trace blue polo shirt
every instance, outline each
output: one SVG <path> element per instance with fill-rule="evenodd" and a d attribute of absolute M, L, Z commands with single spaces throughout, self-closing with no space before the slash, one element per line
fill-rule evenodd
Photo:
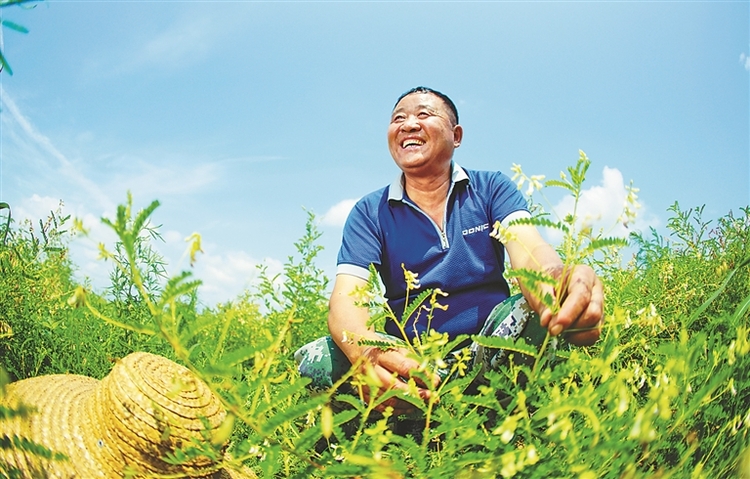
<path fill-rule="evenodd" d="M 515 217 L 528 216 L 527 202 L 510 178 L 499 172 L 465 170 L 453 162 L 451 183 L 448 194 L 443 230 L 409 198 L 403 188 L 401 176 L 389 186 L 373 192 L 359 200 L 349 215 L 344 228 L 342 244 L 339 252 L 337 274 L 348 274 L 367 279 L 369 265 L 373 264 L 378 271 L 385 288 L 385 296 L 396 317 L 401 318 L 405 305 L 406 286 L 402 266 L 418 275 L 420 289 L 410 294 L 410 300 L 426 288 L 438 288 L 447 293 L 447 297 L 438 296 L 438 303 L 448 306 L 447 310 L 435 309 L 431 328 L 451 336 L 478 333 L 492 308 L 509 296 L 509 287 L 503 276 L 505 254 L 502 244 L 489 236 L 495 221 L 506 224 Z M 413 315 L 406 324 L 407 335 L 420 334 L 427 328 L 427 311 L 422 311 L 419 316 Z M 395 325 L 389 321 L 385 326 L 386 333 L 400 335 Z"/>

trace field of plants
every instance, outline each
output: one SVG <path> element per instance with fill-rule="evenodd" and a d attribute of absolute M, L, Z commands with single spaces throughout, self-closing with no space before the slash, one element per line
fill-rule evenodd
<path fill-rule="evenodd" d="M 57 211 L 35 223 L 16 223 L 10 219 L 12 205 L 0 204 L 0 379 L 2 383 L 48 374 L 68 373 L 103 378 L 117 360 L 136 350 L 165 356 L 193 370 L 221 399 L 232 422 L 226 459 L 246 466 L 261 478 L 356 477 L 387 478 L 745 478 L 750 477 L 750 341 L 750 208 L 746 207 L 709 222 L 702 219 L 702 208 L 670 207 L 669 234 L 633 234 L 627 241 L 604 238 L 584 228 L 574 233 L 575 215 L 556 221 L 538 210 L 535 221 L 565 231 L 566 239 L 559 249 L 566 261 L 587 261 L 598 271 L 605 285 L 606 309 L 601 339 L 594 347 L 561 349 L 553 356 L 510 341 L 482 339 L 484 345 L 507 348 L 515 356 L 530 355 L 534 361 L 516 362 L 501 373 L 489 372 L 481 379 L 460 360 L 453 365 L 455 378 L 436 387 L 428 405 L 393 391 L 364 403 L 356 395 L 359 386 L 372 385 L 373 378 L 353 370 L 345 379 L 350 388 L 311 393 L 296 371 L 292 352 L 305 343 L 325 334 L 329 281 L 316 264 L 320 233 L 311 214 L 280 277 L 271 277 L 263 267 L 259 286 L 224 304 L 199 309 L 200 282 L 187 273 L 169 279 L 157 250 L 159 232 L 150 220 L 159 203 L 137 208 L 129 197 L 113 218 L 102 220 L 118 234 L 119 242 L 101 247 L 102 260 L 111 264 L 111 284 L 104 292 L 76 283 L 66 248 L 87 226 Z M 407 432 L 389 412 L 376 413 L 376 405 L 396 393 L 419 407 L 423 413 Z M 431 335 L 412 348 L 428 368 L 439 367 L 452 345 L 441 335 Z M 49 456 L 53 451 L 6 436 L 1 425 L 12 417 L 34 412 L 0 408 L 0 449 L 20 449 L 31 455 Z M 565 179 L 544 183 L 580 193 L 586 166 L 584 155 Z M 377 317 L 384 315 L 375 280 L 364 299 Z M 185 457 L 208 453 L 214 441 L 185 451 Z M 195 261 L 200 261 L 200 238 L 195 236 L 190 249 Z M 18 472 L 0 462 L 0 477 L 18 477 Z M 414 307 L 430 304 L 430 292 L 421 292 Z M 514 281 L 533 281 L 528 275 L 517 271 Z M 626 242 L 635 255 L 619 257 Z M 537 177 L 526 178 L 519 170 L 516 177 L 542 185 Z"/>

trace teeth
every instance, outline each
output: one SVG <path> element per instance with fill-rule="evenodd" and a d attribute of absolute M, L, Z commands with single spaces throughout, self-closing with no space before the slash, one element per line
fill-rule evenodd
<path fill-rule="evenodd" d="M 402 147 L 416 146 L 420 146 L 424 144 L 424 141 L 417 139 L 407 139 L 402 142 Z"/>

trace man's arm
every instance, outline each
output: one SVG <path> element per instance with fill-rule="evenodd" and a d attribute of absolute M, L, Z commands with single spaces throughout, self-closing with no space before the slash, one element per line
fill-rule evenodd
<path fill-rule="evenodd" d="M 361 346 L 357 343 L 363 338 L 383 341 L 372 329 L 367 327 L 369 316 L 367 309 L 357 305 L 355 291 L 366 286 L 367 282 L 359 277 L 340 273 L 336 277 L 329 304 L 328 328 L 332 338 L 353 365 L 363 357 L 371 364 L 376 375 L 383 385 L 381 391 L 392 388 L 408 390 L 407 384 L 397 378 L 411 378 L 411 371 L 418 368 L 418 362 L 406 356 L 406 351 L 402 349 L 393 349 L 386 351 L 370 346 Z M 413 407 L 409 404 L 392 397 L 382 405 L 381 410 L 387 406 L 393 406 L 396 414 L 409 412 Z M 429 396 L 429 390 L 422 388 L 418 388 L 421 397 L 426 400 Z"/>
<path fill-rule="evenodd" d="M 591 267 L 577 264 L 568 274 L 566 290 L 563 294 L 563 302 L 560 310 L 556 316 L 548 309 L 521 284 L 521 288 L 528 302 L 539 315 L 543 326 L 554 336 L 567 330 L 571 331 L 564 336 L 570 343 L 578 345 L 590 345 L 596 342 L 600 335 L 599 327 L 603 313 L 603 286 Z M 544 271 L 559 279 L 563 272 L 563 263 L 553 247 L 544 240 L 533 225 L 513 225 L 507 229 L 514 239 L 509 241 L 505 245 L 512 267 L 518 269 L 526 269 Z M 543 289 L 555 296 L 551 287 L 545 285 Z"/>

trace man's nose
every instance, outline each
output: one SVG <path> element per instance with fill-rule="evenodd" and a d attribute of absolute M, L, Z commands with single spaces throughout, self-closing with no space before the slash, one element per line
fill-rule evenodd
<path fill-rule="evenodd" d="M 402 129 L 405 131 L 412 131 L 417 130 L 421 128 L 421 124 L 419 122 L 417 117 L 413 115 L 408 115 L 402 124 Z"/>

